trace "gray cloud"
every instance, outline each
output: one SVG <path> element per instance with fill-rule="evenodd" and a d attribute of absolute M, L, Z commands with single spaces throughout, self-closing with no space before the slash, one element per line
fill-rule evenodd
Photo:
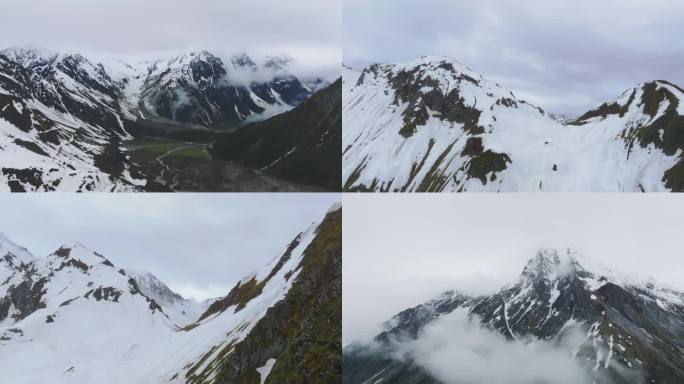
<path fill-rule="evenodd" d="M 684 10 L 684 3 L 675 0 L 635 1 L 610 0 L 598 2 L 565 0 L 512 2 L 505 0 L 430 0 L 426 1 L 404 0 L 381 0 L 377 1 L 349 0 L 344 2 L 344 62 L 357 67 L 373 62 L 397 62 L 423 55 L 444 55 L 453 56 L 483 75 L 504 85 L 543 107 L 559 113 L 578 114 L 614 97 L 638 83 L 658 79 L 666 79 L 680 84 L 684 84 L 684 41 L 678 39 L 684 32 L 680 17 Z"/>
<path fill-rule="evenodd" d="M 505 337 L 479 325 L 476 319 L 469 319 L 465 312 L 455 311 L 427 326 L 417 339 L 401 345 L 401 354 L 415 361 L 446 383 L 466 382 L 470 383 L 513 384 L 522 384 L 534 382 L 549 382 L 561 384 L 568 384 L 591 381 L 585 369 L 572 359 L 572 354 L 569 346 L 555 346 L 548 342 L 526 343 L 515 341 L 508 341 Z M 583 336 L 578 334 L 574 343 L 579 344 Z"/>
<path fill-rule="evenodd" d="M 595 382 L 588 367 L 579 360 L 573 358 L 573 349 L 583 341 L 586 335 L 576 327 L 565 332 L 562 338 L 550 340 L 510 340 L 480 324 L 477 316 L 470 316 L 464 311 L 457 310 L 431 323 L 419 334 L 418 338 L 398 343 L 395 358 L 412 361 L 425 369 L 442 382 L 446 384 L 470 383 L 475 384 L 513 384 L 546 383 L 567 384 Z"/>
<path fill-rule="evenodd" d="M 322 219 L 328 207 L 340 199 L 338 194 L 94 194 L 86 195 L 68 194 L 6 195 L 0 198 L 0 229 L 18 244 L 26 246 L 38 257 L 45 257 L 63 244 L 75 240 L 104 255 L 120 268 L 130 268 L 152 272 L 183 295 L 204 298 L 226 294 L 239 279 L 261 267 L 282 253 L 290 241 L 313 222 Z"/>
<path fill-rule="evenodd" d="M 197 49 L 205 49 L 215 52 L 248 52 L 252 54 L 288 54 L 295 58 L 301 67 L 326 74 L 338 71 L 341 49 L 341 0 L 294 0 L 285 2 L 277 0 L 201 0 L 197 1 L 161 0 L 123 0 L 111 1 L 65 0 L 57 2 L 49 0 L 24 1 L 11 0 L 3 2 L 0 17 L 0 47 L 27 45 L 71 52 L 81 52 L 101 55 L 146 58 Z"/>
<path fill-rule="evenodd" d="M 517 280 L 527 260 L 534 256 L 539 247 L 575 248 L 592 260 L 627 273 L 647 274 L 662 282 L 684 290 L 681 273 L 684 268 L 684 260 L 681 256 L 680 235 L 684 229 L 680 215 L 684 202 L 679 196 L 656 194 L 649 195 L 619 194 L 492 194 L 385 195 L 344 195 L 343 332 L 344 344 L 374 336 L 380 324 L 402 310 L 421 303 L 448 289 L 454 289 L 473 294 L 487 294 Z"/>

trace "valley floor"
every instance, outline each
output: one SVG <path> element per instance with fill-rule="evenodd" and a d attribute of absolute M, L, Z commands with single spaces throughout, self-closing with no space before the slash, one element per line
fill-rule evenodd
<path fill-rule="evenodd" d="M 322 191 L 321 188 L 293 183 L 265 175 L 255 170 L 230 162 L 213 158 L 209 152 L 210 144 L 167 139 L 141 138 L 123 143 L 125 154 L 130 161 L 137 166 L 142 174 L 156 176 L 148 176 L 147 191 L 187 191 L 191 192 L 210 191 L 232 192 L 251 191 L 276 192 L 309 192 Z"/>

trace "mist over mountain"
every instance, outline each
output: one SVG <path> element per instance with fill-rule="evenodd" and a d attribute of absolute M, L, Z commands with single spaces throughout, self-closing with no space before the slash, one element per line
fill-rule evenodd
<path fill-rule="evenodd" d="M 683 378 L 681 344 L 684 321 L 684 293 L 650 278 L 622 273 L 615 269 L 600 267 L 590 259 L 571 250 L 542 249 L 526 263 L 518 280 L 491 295 L 475 296 L 450 291 L 433 300 L 401 312 L 386 323 L 384 330 L 371 341 L 352 344 L 343 350 L 343 383 L 377 382 L 400 383 L 529 383 L 541 382 L 568 383 L 582 381 L 604 383 L 678 382 Z"/>

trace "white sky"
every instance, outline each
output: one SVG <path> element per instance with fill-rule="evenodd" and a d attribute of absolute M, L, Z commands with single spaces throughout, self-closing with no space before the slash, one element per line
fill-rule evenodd
<path fill-rule="evenodd" d="M 344 194 L 343 242 L 343 341 L 345 345 L 355 339 L 371 337 L 376 333 L 378 325 L 400 311 L 429 299 L 448 289 L 456 289 L 475 294 L 491 292 L 516 281 L 525 264 L 540 247 L 576 248 L 594 261 L 625 272 L 637 271 L 684 290 L 684 260 L 681 240 L 684 227 L 681 215 L 684 210 L 684 196 L 676 194 L 515 194 Z"/>
<path fill-rule="evenodd" d="M 113 1 L 73 0 L 3 0 L 0 15 L 0 47 L 21 46 L 25 45 L 62 51 L 129 58 L 163 56 L 199 49 L 204 49 L 220 54 L 246 52 L 255 55 L 288 54 L 297 60 L 296 69 L 315 75 L 330 76 L 338 73 L 341 54 L 341 0 L 195 0 L 191 1 L 171 0 L 117 0 Z"/>
<path fill-rule="evenodd" d="M 618 96 L 625 90 L 641 82 L 662 79 L 684 85 L 684 22 L 684 2 L 677 0 L 528 0 L 522 1 L 498 0 L 345 0 L 343 9 L 344 25 L 343 60 L 347 64 L 357 68 L 373 62 L 400 62 L 424 55 L 443 55 L 452 56 L 486 77 L 514 90 L 516 95 L 555 113 L 580 114 Z"/>
<path fill-rule="evenodd" d="M 117 268 L 131 268 L 151 272 L 184 297 L 207 298 L 225 295 L 241 278 L 262 267 L 272 259 L 282 254 L 291 240 L 313 222 L 320 221 L 330 206 L 341 199 L 339 194 L 329 193 L 303 194 L 295 193 L 263 193 L 199 194 L 187 193 L 165 194 L 107 194 L 5 194 L 0 197 L 0 230 L 15 242 L 26 247 L 37 257 L 45 257 L 64 244 L 75 240 L 110 259 Z"/>

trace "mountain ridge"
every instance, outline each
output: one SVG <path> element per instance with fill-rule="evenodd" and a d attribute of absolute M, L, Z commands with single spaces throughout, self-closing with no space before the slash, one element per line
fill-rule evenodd
<path fill-rule="evenodd" d="M 681 155 L 684 148 L 680 135 L 684 122 L 679 101 L 684 95 L 679 87 L 664 81 L 650 82 L 629 90 L 619 98 L 564 124 L 542 109 L 519 98 L 515 94 L 448 57 L 424 57 L 400 64 L 372 64 L 360 72 L 345 68 L 343 86 L 344 135 L 343 140 L 343 185 L 349 191 L 578 191 L 677 191 L 681 189 Z"/>

